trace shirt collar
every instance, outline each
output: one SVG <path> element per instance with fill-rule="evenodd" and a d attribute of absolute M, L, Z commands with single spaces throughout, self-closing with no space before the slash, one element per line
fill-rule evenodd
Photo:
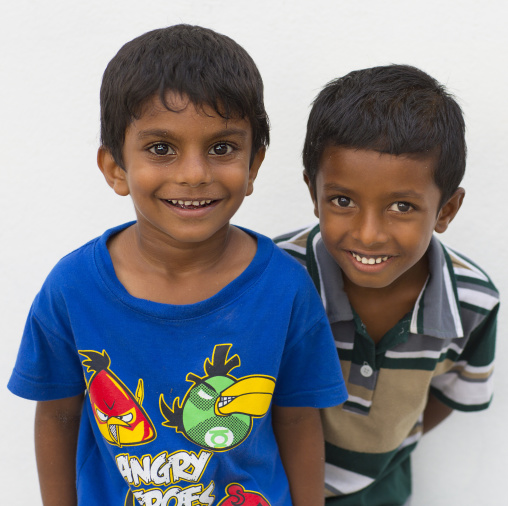
<path fill-rule="evenodd" d="M 461 322 L 455 277 L 451 260 L 438 239 L 433 235 L 427 252 L 429 261 L 429 276 L 414 306 L 410 327 L 410 333 L 432 336 L 440 338 L 448 338 L 463 337 L 464 333 Z M 353 312 L 347 296 L 344 290 L 342 272 L 339 266 L 328 252 L 319 232 L 314 238 L 313 247 L 319 275 L 319 283 L 321 287 L 321 295 L 330 323 L 353 320 Z"/>

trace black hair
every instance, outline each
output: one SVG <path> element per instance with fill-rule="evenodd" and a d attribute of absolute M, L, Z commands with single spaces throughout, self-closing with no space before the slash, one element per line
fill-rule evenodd
<path fill-rule="evenodd" d="M 168 90 L 187 96 L 194 105 L 200 107 L 209 106 L 225 119 L 235 118 L 248 119 L 252 129 L 252 144 L 251 163 L 258 149 L 269 144 L 269 123 L 263 100 L 263 82 L 255 63 L 245 50 L 230 38 L 203 27 L 180 24 L 148 32 L 125 44 L 109 63 L 104 73 L 100 94 L 101 114 L 101 144 L 110 151 L 117 164 L 123 167 L 122 151 L 126 129 L 132 121 L 140 117 L 143 107 L 150 98 L 157 96 L 168 110 L 172 110 L 168 104 L 165 95 Z"/>
<path fill-rule="evenodd" d="M 461 109 L 453 97 L 434 79 L 423 71 L 408 65 L 389 65 L 354 71 L 341 78 L 329 82 L 315 99 L 308 121 L 303 153 L 303 162 L 306 174 L 314 188 L 321 157 L 325 148 L 330 145 L 373 150 L 394 155 L 409 154 L 426 156 L 435 154 L 437 162 L 434 168 L 434 181 L 442 193 L 440 207 L 450 198 L 458 187 L 464 175 L 466 159 L 465 126 Z"/>

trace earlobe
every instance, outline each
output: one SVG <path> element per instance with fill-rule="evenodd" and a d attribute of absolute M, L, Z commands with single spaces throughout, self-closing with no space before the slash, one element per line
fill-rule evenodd
<path fill-rule="evenodd" d="M 319 209 L 317 204 L 317 200 L 315 194 L 315 189 L 314 189 L 306 172 L 304 170 L 303 174 L 303 177 L 305 182 L 307 186 L 312 200 L 314 205 L 314 213 L 317 218 L 319 218 Z"/>
<path fill-rule="evenodd" d="M 102 145 L 97 152 L 97 164 L 104 176 L 108 184 L 118 195 L 125 196 L 129 195 L 129 190 L 126 178 L 126 171 L 118 165 L 110 151 Z"/>
<path fill-rule="evenodd" d="M 443 205 L 439 213 L 434 230 L 439 233 L 445 232 L 451 222 L 455 217 L 459 210 L 462 204 L 463 200 L 465 196 L 465 191 L 463 188 L 459 187 L 454 193 L 450 199 Z"/>
<path fill-rule="evenodd" d="M 263 145 L 258 151 L 254 157 L 249 169 L 249 175 L 248 184 L 246 192 L 246 196 L 252 195 L 253 191 L 253 185 L 259 171 L 261 165 L 265 157 L 266 149 Z"/>

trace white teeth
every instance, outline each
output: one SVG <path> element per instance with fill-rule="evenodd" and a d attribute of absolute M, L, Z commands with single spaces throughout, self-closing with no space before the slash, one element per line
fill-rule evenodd
<path fill-rule="evenodd" d="M 353 257 L 359 262 L 363 264 L 365 264 L 372 265 L 381 263 L 387 261 L 389 257 L 388 256 L 380 257 L 375 257 L 377 258 L 371 257 L 369 258 L 358 255 L 357 253 L 351 252 Z"/>
<path fill-rule="evenodd" d="M 213 201 L 209 200 L 204 201 L 207 203 L 205 204 L 209 204 Z"/>
<path fill-rule="evenodd" d="M 166 200 L 174 205 L 187 206 L 192 206 L 197 207 L 204 206 L 209 204 L 213 201 L 211 200 L 205 200 L 197 201 L 199 200 L 189 201 L 178 200 L 172 199 L 171 199 Z"/>
<path fill-rule="evenodd" d="M 184 201 L 180 200 L 178 200 L 178 204 L 180 205 L 184 205 Z"/>
<path fill-rule="evenodd" d="M 206 201 L 202 200 L 204 201 L 201 201 L 200 200 L 199 205 L 205 205 Z"/>
<path fill-rule="evenodd" d="M 185 206 L 189 206 L 192 205 L 192 201 L 185 201 L 184 204 Z"/>

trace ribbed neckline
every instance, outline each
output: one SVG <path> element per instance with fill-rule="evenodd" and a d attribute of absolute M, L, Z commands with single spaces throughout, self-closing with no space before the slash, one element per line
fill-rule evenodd
<path fill-rule="evenodd" d="M 150 317 L 161 319 L 176 320 L 198 318 L 217 310 L 234 301 L 239 297 L 255 283 L 256 283 L 266 268 L 274 250 L 274 245 L 269 238 L 244 228 L 237 227 L 257 239 L 257 250 L 253 259 L 244 272 L 212 297 L 193 304 L 179 305 L 165 304 L 137 298 L 128 293 L 116 276 L 111 257 L 107 248 L 107 242 L 113 235 L 134 224 L 136 222 L 130 222 L 108 230 L 96 241 L 94 249 L 94 258 L 99 278 L 115 300 L 127 306 L 132 310 Z"/>

